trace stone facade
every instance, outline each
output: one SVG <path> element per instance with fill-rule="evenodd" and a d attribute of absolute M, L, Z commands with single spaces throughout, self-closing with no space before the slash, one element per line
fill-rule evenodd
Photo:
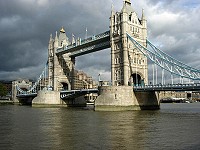
<path fill-rule="evenodd" d="M 112 9 L 110 20 L 110 28 L 111 51 L 111 69 L 112 67 L 111 75 L 112 85 L 114 86 L 119 85 L 123 85 L 128 86 L 126 85 L 141 84 L 147 84 L 148 82 L 147 58 L 139 51 L 136 48 L 127 38 L 127 33 L 133 37 L 141 44 L 145 47 L 148 45 L 146 45 L 147 31 L 147 25 L 146 21 L 143 10 L 141 20 L 140 17 L 139 19 L 137 14 L 132 7 L 131 4 L 130 0 L 125 0 L 121 12 L 116 12 Z"/>
<path fill-rule="evenodd" d="M 69 90 L 80 89 L 93 88 L 97 88 L 97 84 L 93 81 L 94 80 L 82 71 L 75 70 L 75 58 L 71 57 L 70 58 L 68 53 L 61 55 L 56 55 L 56 52 L 58 48 L 63 48 L 74 43 L 75 41 L 74 37 L 72 38 L 72 42 L 70 42 L 68 37 L 67 37 L 64 29 L 63 26 L 60 30 L 59 36 L 56 31 L 56 35 L 54 39 L 53 39 L 51 34 L 50 36 L 48 51 L 48 61 L 49 65 L 48 72 L 49 77 L 48 78 L 48 85 L 53 88 L 54 91 Z"/>
<path fill-rule="evenodd" d="M 133 92 L 133 87 L 129 86 L 100 86 L 99 89 L 99 95 L 95 101 L 95 111 L 112 111 L 131 110 L 140 110 L 149 109 L 149 110 L 153 109 L 157 109 L 161 108 L 159 106 L 158 95 L 154 92 Z"/>
<path fill-rule="evenodd" d="M 65 102 L 60 99 L 60 92 L 56 91 L 52 91 L 42 90 L 43 91 L 38 91 L 37 95 L 38 93 L 37 97 L 34 98 L 32 102 L 32 106 L 36 107 L 45 106 L 43 105 L 47 106 L 51 106 L 49 105 L 57 106 L 65 104 L 63 103 Z"/>
<path fill-rule="evenodd" d="M 67 54 L 59 56 L 56 55 L 56 52 L 58 48 L 61 48 L 70 44 L 65 32 L 65 31 L 62 27 L 58 36 L 56 31 L 56 35 L 54 40 L 52 37 L 52 34 L 50 37 L 48 51 L 48 64 L 49 62 L 48 69 L 49 70 L 48 73 L 49 77 L 48 82 L 49 80 L 49 86 L 54 88 L 52 89 L 55 91 L 60 91 L 60 89 L 64 88 L 69 90 L 73 89 L 72 85 L 73 81 L 73 75 L 74 77 L 73 71 L 74 73 L 75 58 L 70 58 Z"/>
<path fill-rule="evenodd" d="M 136 12 L 132 8 L 130 0 L 124 0 L 123 8 L 122 8 L 121 12 L 116 12 L 112 9 L 110 20 L 110 32 L 111 54 L 111 74 L 112 86 L 99 86 L 99 95 L 95 103 L 95 110 L 98 111 L 131 110 L 156 109 L 160 108 L 159 98 L 157 92 L 133 92 L 133 85 L 140 85 L 148 83 L 148 71 L 147 58 L 136 48 L 132 42 L 127 39 L 127 33 L 131 36 L 135 38 L 135 40 L 145 47 L 147 47 L 146 43 L 147 35 L 147 25 L 143 10 L 141 20 L 138 16 Z"/>

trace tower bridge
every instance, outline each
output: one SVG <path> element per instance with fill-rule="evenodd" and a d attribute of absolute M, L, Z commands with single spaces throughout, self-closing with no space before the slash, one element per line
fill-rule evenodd
<path fill-rule="evenodd" d="M 84 39 L 78 38 L 76 41 L 73 36 L 71 42 L 66 35 L 64 28 L 62 27 L 58 35 L 57 31 L 54 39 L 51 34 L 48 47 L 48 64 L 38 79 L 38 80 L 28 91 L 24 92 L 20 89 L 18 85 L 14 85 L 14 89 L 22 93 L 17 95 L 20 97 L 32 96 L 35 92 L 35 97 L 31 103 L 35 105 L 45 104 L 56 105 L 81 105 L 86 102 L 82 99 L 85 94 L 94 93 L 98 92 L 98 96 L 95 102 L 95 110 L 124 110 L 159 109 L 159 94 L 155 91 L 167 91 L 171 90 L 175 91 L 200 90 L 200 86 L 198 84 L 188 85 L 179 84 L 177 87 L 174 83 L 173 76 L 179 76 L 182 82 L 184 77 L 190 80 L 200 80 L 200 70 L 191 67 L 175 59 L 159 49 L 147 40 L 147 22 L 143 9 L 141 18 L 139 18 L 133 8 L 130 0 L 124 0 L 122 10 L 116 13 L 112 6 L 110 21 L 110 30 Z M 98 89 L 93 87 L 87 87 L 87 89 L 76 89 L 75 68 L 76 57 L 102 50 L 107 48 L 111 48 L 111 86 L 99 86 Z M 148 85 L 149 81 L 148 60 L 152 61 L 152 63 L 160 67 L 162 71 L 162 86 L 158 86 L 157 82 L 155 87 L 154 82 L 154 75 L 153 77 L 153 85 Z M 172 83 L 167 85 L 164 84 L 164 70 L 171 74 Z"/>

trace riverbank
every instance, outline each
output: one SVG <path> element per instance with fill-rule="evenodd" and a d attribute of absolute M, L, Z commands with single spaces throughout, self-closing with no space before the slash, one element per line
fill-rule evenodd
<path fill-rule="evenodd" d="M 0 105 L 13 105 L 15 103 L 13 101 L 7 100 L 0 100 Z"/>

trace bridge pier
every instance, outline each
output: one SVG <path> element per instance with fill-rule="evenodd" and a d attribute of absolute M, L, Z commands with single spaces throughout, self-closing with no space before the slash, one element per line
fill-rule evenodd
<path fill-rule="evenodd" d="M 68 99 L 61 99 L 60 96 L 60 91 L 56 91 L 40 90 L 42 91 L 38 91 L 37 97 L 34 98 L 32 102 L 32 106 L 35 107 L 50 107 L 48 106 L 55 107 L 85 107 L 86 105 L 86 99 L 85 101 L 84 96 L 76 97 L 78 98 Z"/>
<path fill-rule="evenodd" d="M 160 103 L 159 105 L 158 95 L 154 92 L 133 92 L 133 87 L 129 86 L 100 86 L 99 89 L 99 95 L 98 97 L 95 101 L 94 110 L 97 111 L 114 111 L 133 110 L 155 110 L 160 109 Z"/>
<path fill-rule="evenodd" d="M 59 91 L 55 91 L 41 90 L 43 91 L 38 91 L 37 97 L 34 98 L 32 102 L 32 106 L 34 107 L 47 106 L 59 106 L 64 105 L 64 103 L 60 98 L 60 93 Z"/>

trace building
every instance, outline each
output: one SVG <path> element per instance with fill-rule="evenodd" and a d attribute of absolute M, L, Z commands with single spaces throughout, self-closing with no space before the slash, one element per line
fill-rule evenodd
<path fill-rule="evenodd" d="M 1 80 L 0 83 L 4 85 L 6 89 L 6 90 L 8 93 L 8 95 L 11 95 L 12 87 L 12 81 Z"/>
<path fill-rule="evenodd" d="M 138 42 L 145 47 L 148 45 L 146 45 L 147 33 L 147 22 L 144 13 L 144 11 L 142 11 L 142 15 L 140 19 L 137 14 L 132 7 L 131 4 L 130 0 L 125 0 L 124 3 L 123 7 L 120 12 L 115 12 L 113 8 L 112 10 L 110 20 L 111 42 L 111 55 L 112 67 L 111 73 L 112 85 L 126 85 L 124 86 L 136 84 L 135 85 L 147 84 L 148 82 L 148 73 L 147 58 L 138 50 L 137 49 L 132 42 L 128 41 L 127 37 L 127 33 L 131 36 Z"/>

